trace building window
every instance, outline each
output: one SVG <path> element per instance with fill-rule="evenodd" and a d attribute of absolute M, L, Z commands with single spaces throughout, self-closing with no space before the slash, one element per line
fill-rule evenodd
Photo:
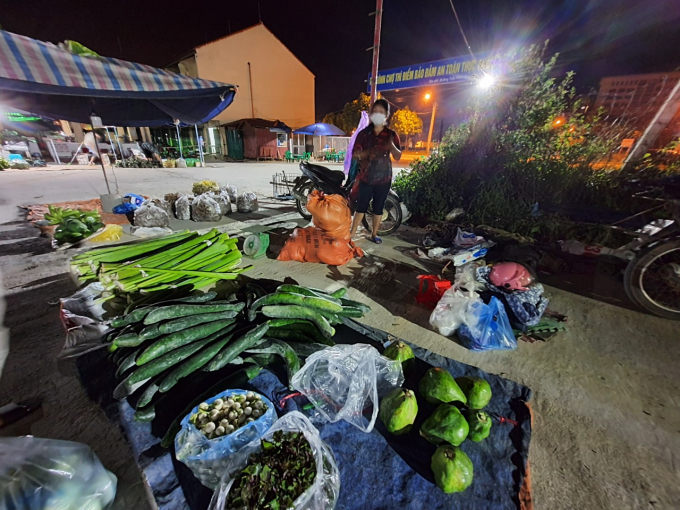
<path fill-rule="evenodd" d="M 288 145 L 288 141 L 287 134 L 285 133 L 277 133 L 277 146 L 280 147 L 285 147 Z"/>

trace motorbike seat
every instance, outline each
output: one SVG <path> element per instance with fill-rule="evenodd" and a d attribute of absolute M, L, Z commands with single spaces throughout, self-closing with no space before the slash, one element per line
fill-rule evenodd
<path fill-rule="evenodd" d="M 343 171 L 336 170 L 332 170 L 328 168 L 323 166 L 310 163 L 306 163 L 306 167 L 311 171 L 323 176 L 336 186 L 341 186 L 346 177 Z"/>

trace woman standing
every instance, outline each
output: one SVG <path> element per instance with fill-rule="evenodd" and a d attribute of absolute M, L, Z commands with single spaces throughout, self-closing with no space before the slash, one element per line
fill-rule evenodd
<path fill-rule="evenodd" d="M 371 122 L 356 138 L 352 158 L 358 160 L 360 168 L 357 179 L 358 185 L 358 196 L 356 209 L 351 228 L 351 235 L 353 239 L 359 225 L 362 221 L 372 199 L 372 225 L 371 240 L 377 244 L 383 242 L 377 235 L 381 222 L 385 203 L 391 187 L 392 177 L 392 170 L 391 155 L 397 162 L 401 157 L 401 148 L 398 134 L 386 126 L 390 114 L 388 102 L 384 99 L 378 99 L 372 105 L 370 118 Z"/>

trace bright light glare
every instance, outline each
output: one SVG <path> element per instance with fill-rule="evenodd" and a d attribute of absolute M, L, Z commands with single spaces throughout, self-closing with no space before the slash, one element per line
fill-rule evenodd
<path fill-rule="evenodd" d="M 477 85 L 480 89 L 487 90 L 494 86 L 496 82 L 496 78 L 492 75 L 485 72 L 478 80 Z"/>
<path fill-rule="evenodd" d="M 430 93 L 426 93 L 424 97 L 424 98 L 426 101 L 430 99 L 431 98 L 431 94 Z"/>

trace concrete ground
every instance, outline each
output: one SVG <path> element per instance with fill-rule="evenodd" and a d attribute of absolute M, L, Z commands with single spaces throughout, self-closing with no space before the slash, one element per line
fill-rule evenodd
<path fill-rule="evenodd" d="M 590 273 L 553 276 L 547 289 L 552 309 L 570 317 L 569 330 L 544 343 L 520 343 L 516 351 L 473 353 L 430 330 L 427 310 L 413 302 L 417 287 L 416 276 L 434 270 L 409 257 L 407 252 L 418 232 L 406 227 L 379 246 L 360 240 L 368 256 L 338 268 L 320 265 L 259 259 L 248 276 L 278 278 L 288 274 L 303 284 L 326 288 L 342 285 L 350 287 L 350 297 L 373 306 L 364 322 L 432 350 L 524 384 L 533 390 L 534 427 L 530 455 L 536 509 L 680 509 L 680 433 L 678 324 L 630 309 L 616 275 L 594 265 Z M 148 508 L 143 484 L 122 434 L 108 421 L 99 407 L 88 400 L 76 378 L 54 359 L 63 345 L 63 332 L 59 323 L 57 299 L 73 292 L 75 285 L 66 274 L 68 253 L 55 253 L 22 218 L 16 205 L 93 198 L 102 190 L 100 170 L 63 170 L 0 172 L 0 263 L 8 305 L 6 322 L 11 334 L 10 352 L 0 382 L 0 404 L 36 396 L 44 398 L 43 411 L 7 429 L 0 429 L 0 435 L 25 434 L 74 440 L 89 444 L 107 467 L 120 478 L 116 509 Z M 227 164 L 216 168 L 162 170 L 116 169 L 121 191 L 161 195 L 169 191 L 188 190 L 194 180 L 207 178 L 270 194 L 269 177 L 285 165 L 274 163 Z M 281 219 L 294 218 L 294 210 L 279 203 Z M 273 252 L 285 239 L 273 238 Z"/>

